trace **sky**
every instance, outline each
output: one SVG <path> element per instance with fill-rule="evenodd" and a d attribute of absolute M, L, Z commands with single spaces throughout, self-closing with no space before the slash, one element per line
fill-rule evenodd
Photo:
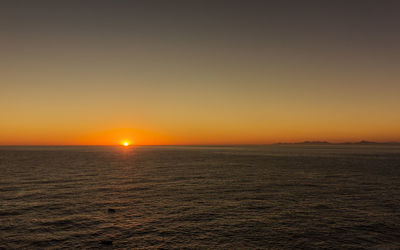
<path fill-rule="evenodd" d="M 115 145 L 126 140 L 133 144 L 143 145 L 178 144 L 262 144 L 311 140 L 325 140 L 333 142 L 366 140 L 377 141 L 400 141 L 400 3 L 395 1 L 171 1 L 15 1 L 1 1 L 0 13 L 0 145 Z"/>

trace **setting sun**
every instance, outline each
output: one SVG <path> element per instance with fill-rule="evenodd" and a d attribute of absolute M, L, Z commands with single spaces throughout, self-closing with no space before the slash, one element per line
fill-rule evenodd
<path fill-rule="evenodd" d="M 124 142 L 123 145 L 123 146 L 127 147 L 125 146 L 129 146 L 129 143 L 128 142 Z"/>

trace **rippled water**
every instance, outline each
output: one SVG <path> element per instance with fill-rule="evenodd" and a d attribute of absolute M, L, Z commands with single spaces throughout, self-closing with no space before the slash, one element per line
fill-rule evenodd
<path fill-rule="evenodd" d="M 111 248 L 269 248 L 360 248 L 383 249 L 400 248 L 400 147 L 390 146 L 329 146 L 208 147 L 0 147 L 0 248 Z"/>

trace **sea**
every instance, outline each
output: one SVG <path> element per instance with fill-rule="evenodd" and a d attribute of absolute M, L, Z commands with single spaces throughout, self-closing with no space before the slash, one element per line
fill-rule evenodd
<path fill-rule="evenodd" d="M 294 145 L 245 146 L 90 146 L 0 147 L 0 249 L 147 249 L 151 248 L 178 249 L 400 249 L 400 146 L 389 145 Z"/>

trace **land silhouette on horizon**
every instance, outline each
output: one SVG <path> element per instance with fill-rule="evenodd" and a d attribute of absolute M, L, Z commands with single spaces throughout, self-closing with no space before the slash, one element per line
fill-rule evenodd
<path fill-rule="evenodd" d="M 352 142 L 338 142 L 318 141 L 312 141 L 292 142 L 279 142 L 274 144 L 279 145 L 291 145 L 295 144 L 308 145 L 400 145 L 400 142 L 395 142 L 397 141 L 391 142 L 377 142 L 373 141 L 361 140 L 362 141 Z"/>

